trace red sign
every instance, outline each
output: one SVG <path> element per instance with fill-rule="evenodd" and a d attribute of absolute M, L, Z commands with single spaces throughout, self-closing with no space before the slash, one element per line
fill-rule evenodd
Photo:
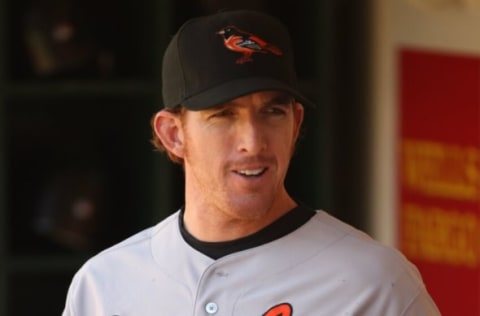
<path fill-rule="evenodd" d="M 480 315 L 480 57 L 457 55 L 406 49 L 399 52 L 399 119 L 398 166 L 399 196 L 398 207 L 399 237 L 398 244 L 403 253 L 419 268 L 429 291 L 444 316 Z"/>

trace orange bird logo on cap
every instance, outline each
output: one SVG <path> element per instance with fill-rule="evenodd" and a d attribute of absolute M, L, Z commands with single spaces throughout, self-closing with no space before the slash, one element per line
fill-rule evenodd
<path fill-rule="evenodd" d="M 236 64 L 241 64 L 252 61 L 252 55 L 255 53 L 269 53 L 280 56 L 284 53 L 277 47 L 269 43 L 255 35 L 241 30 L 235 26 L 228 26 L 223 28 L 215 33 L 222 36 L 225 47 L 232 51 L 243 54 L 240 58 L 236 60 Z"/>
<path fill-rule="evenodd" d="M 288 303 L 281 303 L 283 304 L 279 304 L 271 308 L 265 313 L 261 316 L 291 316 L 293 315 L 293 311 L 292 306 Z"/>

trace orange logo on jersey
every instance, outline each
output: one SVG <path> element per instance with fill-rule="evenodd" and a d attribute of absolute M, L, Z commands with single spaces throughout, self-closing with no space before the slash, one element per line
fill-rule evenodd
<path fill-rule="evenodd" d="M 231 25 L 223 28 L 215 33 L 222 36 L 225 47 L 233 51 L 238 53 L 242 53 L 242 57 L 238 58 L 236 62 L 238 64 L 242 64 L 246 62 L 252 61 L 251 56 L 255 53 L 269 53 L 280 56 L 284 53 L 277 47 L 269 43 L 257 36 L 247 32 L 241 30 L 235 26 Z"/>
<path fill-rule="evenodd" d="M 261 316 L 292 316 L 293 314 L 293 310 L 292 306 L 288 303 L 281 303 L 271 308 L 265 313 Z"/>

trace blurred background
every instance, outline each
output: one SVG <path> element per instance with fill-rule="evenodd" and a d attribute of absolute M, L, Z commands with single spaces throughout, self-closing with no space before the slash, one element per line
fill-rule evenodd
<path fill-rule="evenodd" d="M 398 248 L 418 266 L 429 289 L 444 315 L 480 315 L 480 0 L 323 0 L 319 1 L 221 0 L 0 0 L 0 315 L 61 315 L 69 283 L 74 273 L 90 256 L 144 228 L 153 225 L 179 208 L 183 199 L 182 171 L 153 149 L 150 143 L 150 118 L 161 106 L 161 58 L 168 41 L 179 26 L 188 18 L 225 9 L 245 8 L 261 10 L 276 16 L 286 24 L 292 36 L 301 90 L 319 105 L 316 109 L 307 108 L 305 127 L 287 179 L 287 187 L 296 198 L 313 207 L 325 210 L 385 243 Z"/>

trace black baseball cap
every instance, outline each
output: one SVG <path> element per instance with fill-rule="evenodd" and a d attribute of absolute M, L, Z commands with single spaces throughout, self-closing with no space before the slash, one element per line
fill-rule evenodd
<path fill-rule="evenodd" d="M 162 89 L 164 108 L 173 108 L 181 104 L 189 110 L 200 110 L 209 108 L 253 92 L 268 90 L 275 90 L 287 92 L 304 105 L 314 105 L 298 91 L 293 54 L 288 30 L 278 19 L 261 12 L 247 10 L 221 11 L 215 14 L 192 19 L 183 24 L 173 37 L 167 48 L 163 59 L 162 78 L 163 85 Z"/>

